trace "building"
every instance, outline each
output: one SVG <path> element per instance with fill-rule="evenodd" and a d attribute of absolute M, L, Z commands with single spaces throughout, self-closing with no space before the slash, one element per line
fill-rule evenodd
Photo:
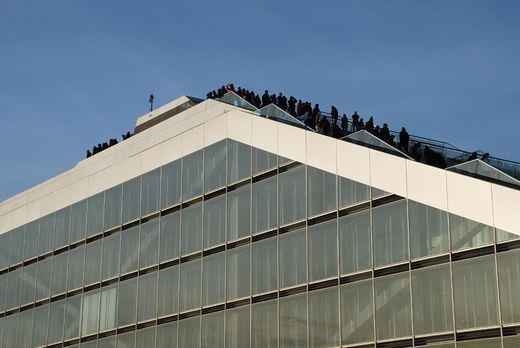
<path fill-rule="evenodd" d="M 520 223 L 519 214 L 520 190 L 501 178 L 440 169 L 415 161 L 358 137 L 352 143 L 312 132 L 283 112 L 272 108 L 258 111 L 231 95 L 220 101 L 182 97 L 138 119 L 135 136 L 80 162 L 72 169 L 0 204 L 0 328 L 1 347 L 250 347 L 430 347 L 441 348 L 520 347 Z"/>

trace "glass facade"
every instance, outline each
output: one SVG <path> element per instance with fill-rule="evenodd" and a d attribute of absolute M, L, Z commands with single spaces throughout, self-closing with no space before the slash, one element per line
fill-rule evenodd
<path fill-rule="evenodd" d="M 514 347 L 519 341 L 515 335 L 500 335 L 520 327 L 520 250 L 511 234 L 474 222 L 302 164 L 226 139 L 0 236 L 0 347 L 68 346 L 73 347 L 374 347 L 381 344 L 398 347 L 417 347 L 432 337 L 442 340 L 428 347 Z M 477 337 L 492 330 L 484 340 Z"/>

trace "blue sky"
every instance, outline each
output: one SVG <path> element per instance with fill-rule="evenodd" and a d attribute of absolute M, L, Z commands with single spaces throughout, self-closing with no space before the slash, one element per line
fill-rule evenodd
<path fill-rule="evenodd" d="M 266 89 L 318 103 L 324 111 L 334 105 L 349 116 L 356 109 L 363 118 L 373 115 L 376 124 L 387 122 L 394 131 L 403 126 L 412 134 L 446 141 L 467 151 L 484 150 L 494 156 L 520 161 L 520 149 L 516 142 L 520 131 L 520 2 L 516 1 L 264 1 L 260 2 L 168 1 L 49 1 L 3 0 L 0 4 L 0 159 L 2 164 L 0 174 L 0 202 L 73 167 L 93 145 L 134 129 L 136 118 L 147 112 L 149 94 L 154 92 L 156 107 L 183 95 L 205 97 L 206 92 L 228 82 L 258 91 Z"/>

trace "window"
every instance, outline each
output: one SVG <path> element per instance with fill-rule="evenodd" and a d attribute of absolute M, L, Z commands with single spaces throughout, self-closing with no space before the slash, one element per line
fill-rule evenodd
<path fill-rule="evenodd" d="M 337 208 L 336 187 L 336 175 L 321 170 L 313 167 L 307 166 L 307 180 L 308 188 L 307 192 L 308 196 L 307 203 L 308 201 L 308 215 L 313 216 L 325 212 L 330 211 Z"/>
<path fill-rule="evenodd" d="M 304 219 L 306 215 L 305 171 L 305 167 L 302 166 L 279 175 L 279 187 L 278 191 L 279 199 L 279 225 L 285 225 L 298 220 Z"/>

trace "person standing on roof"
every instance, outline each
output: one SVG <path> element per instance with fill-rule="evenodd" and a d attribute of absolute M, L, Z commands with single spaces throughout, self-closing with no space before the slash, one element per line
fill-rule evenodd
<path fill-rule="evenodd" d="M 402 127 L 400 132 L 399 135 L 399 142 L 398 146 L 400 150 L 406 153 L 408 153 L 409 141 L 409 135 L 406 130 L 405 127 Z"/>
<path fill-rule="evenodd" d="M 332 121 L 332 125 L 336 125 L 339 116 L 338 115 L 338 110 L 333 106 L 331 106 L 331 113 Z"/>

